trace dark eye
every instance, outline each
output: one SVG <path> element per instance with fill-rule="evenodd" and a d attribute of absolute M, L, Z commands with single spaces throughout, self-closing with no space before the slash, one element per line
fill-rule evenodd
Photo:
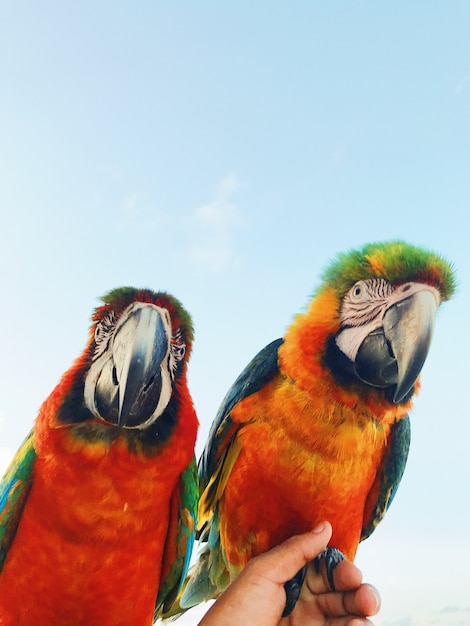
<path fill-rule="evenodd" d="M 185 344 L 173 344 L 171 348 L 174 358 L 178 361 L 182 360 L 184 356 L 185 352 Z"/>
<path fill-rule="evenodd" d="M 103 333 L 103 329 L 101 323 L 98 323 L 95 330 L 94 339 L 95 337 L 95 342 L 99 342 L 102 337 Z"/>
<path fill-rule="evenodd" d="M 362 302 L 367 296 L 367 291 L 365 285 L 363 281 L 358 281 L 352 288 L 350 292 L 350 297 L 353 302 Z"/>
<path fill-rule="evenodd" d="M 110 313 L 97 323 L 95 330 L 94 337 L 97 348 L 106 340 L 112 330 L 113 326 L 114 326 L 115 316 L 114 312 L 110 312 Z"/>

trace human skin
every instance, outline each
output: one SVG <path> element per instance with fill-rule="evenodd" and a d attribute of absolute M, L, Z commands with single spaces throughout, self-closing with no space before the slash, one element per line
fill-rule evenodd
<path fill-rule="evenodd" d="M 325 571 L 316 572 L 312 561 L 327 545 L 332 533 L 331 525 L 325 521 L 310 532 L 293 537 L 269 551 L 251 560 L 237 578 L 212 606 L 198 626 L 232 626 L 236 623 L 245 626 L 361 626 L 373 624 L 367 617 L 376 614 L 380 607 L 380 595 L 372 585 L 362 583 L 362 573 L 352 562 L 344 561 L 339 564 L 334 572 L 335 592 L 330 591 Z M 292 613 L 286 618 L 281 617 L 286 601 L 284 583 L 295 575 L 305 564 L 309 564 L 300 597 Z"/>

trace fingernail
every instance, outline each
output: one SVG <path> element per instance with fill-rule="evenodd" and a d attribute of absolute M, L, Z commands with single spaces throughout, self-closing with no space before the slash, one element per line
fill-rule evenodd
<path fill-rule="evenodd" d="M 311 532 L 317 534 L 318 534 L 322 533 L 325 529 L 326 526 L 324 521 L 318 524 L 318 525 L 313 528 Z"/>
<path fill-rule="evenodd" d="M 380 610 L 381 606 L 381 597 L 379 592 L 373 587 L 372 586 L 373 590 L 375 596 L 376 602 L 375 614 L 376 613 Z"/>

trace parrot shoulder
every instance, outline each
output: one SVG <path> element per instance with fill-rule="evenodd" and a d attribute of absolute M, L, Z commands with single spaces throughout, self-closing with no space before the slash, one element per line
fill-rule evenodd
<path fill-rule="evenodd" d="M 0 483 L 0 571 L 1 571 L 9 549 L 15 535 L 32 482 L 32 470 L 36 455 L 34 444 L 34 431 L 32 429 L 16 453 Z"/>

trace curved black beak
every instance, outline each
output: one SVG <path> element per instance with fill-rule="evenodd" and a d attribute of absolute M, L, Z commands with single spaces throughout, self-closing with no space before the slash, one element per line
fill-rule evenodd
<path fill-rule="evenodd" d="M 121 427 L 136 428 L 142 427 L 150 421 L 159 404 L 164 384 L 162 377 L 162 364 L 168 356 L 170 345 L 169 331 L 163 320 L 160 310 L 151 304 L 139 303 L 133 307 L 121 325 L 117 328 L 113 343 L 111 356 L 104 365 L 96 382 L 94 400 L 99 416 L 106 421 Z"/>
<path fill-rule="evenodd" d="M 422 289 L 392 305 L 384 315 L 382 327 L 370 333 L 364 340 L 359 348 L 355 362 L 355 371 L 359 378 L 368 384 L 379 387 L 395 386 L 393 402 L 398 404 L 407 398 L 417 379 L 426 359 L 431 342 L 438 305 L 435 295 L 429 290 Z"/>

